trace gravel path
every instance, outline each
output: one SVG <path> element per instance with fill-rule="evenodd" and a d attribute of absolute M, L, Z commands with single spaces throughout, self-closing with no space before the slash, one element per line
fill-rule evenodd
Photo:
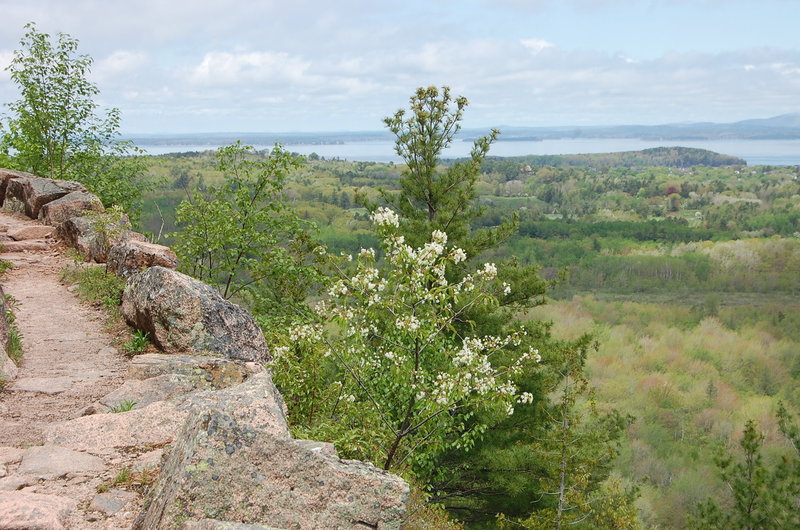
<path fill-rule="evenodd" d="M 15 300 L 16 324 L 22 335 L 23 356 L 17 377 L 0 392 L 0 528 L 30 528 L 100 530 L 130 528 L 141 503 L 141 495 L 118 488 L 98 495 L 121 468 L 130 466 L 129 459 L 117 451 L 77 451 L 45 443 L 45 429 L 83 415 L 87 407 L 122 384 L 127 362 L 114 346 L 115 338 L 105 327 L 105 312 L 83 304 L 59 278 L 61 270 L 71 262 L 53 238 L 43 237 L 13 241 L 7 235 L 25 227 L 46 231 L 38 222 L 0 210 L 0 241 L 4 246 L 0 258 L 15 265 L 2 279 L 3 290 Z"/>
<path fill-rule="evenodd" d="M 0 396 L 0 446 L 15 446 L 22 447 L 42 444 L 42 428 L 51 423 L 74 418 L 86 406 L 121 384 L 126 364 L 124 357 L 112 346 L 113 337 L 103 329 L 103 312 L 82 304 L 59 280 L 60 271 L 70 262 L 61 252 L 53 248 L 46 250 L 3 252 L 0 258 L 15 264 L 2 281 L 5 292 L 16 300 L 17 326 L 23 337 L 23 359 L 17 379 Z M 0 234 L 35 222 L 0 211 Z M 32 239 L 34 248 L 40 242 Z"/>

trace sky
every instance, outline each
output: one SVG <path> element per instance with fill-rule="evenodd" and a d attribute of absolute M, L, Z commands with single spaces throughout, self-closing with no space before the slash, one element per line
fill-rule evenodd
<path fill-rule="evenodd" d="M 463 127 L 653 124 L 708 121 L 727 122 L 800 112 L 800 2 L 794 0 L 211 0 L 0 0 L 0 105 L 20 97 L 6 70 L 29 21 L 46 33 L 66 33 L 80 41 L 80 51 L 94 58 L 91 79 L 100 88 L 99 105 L 120 108 L 123 133 L 273 132 L 382 130 L 382 119 L 405 106 L 417 86 L 446 85 L 469 100 Z"/>

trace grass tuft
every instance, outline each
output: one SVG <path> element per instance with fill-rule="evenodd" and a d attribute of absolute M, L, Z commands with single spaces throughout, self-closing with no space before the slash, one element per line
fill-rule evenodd
<path fill-rule="evenodd" d="M 131 356 L 140 354 L 146 350 L 149 344 L 149 335 L 147 332 L 140 330 L 135 330 L 130 339 L 122 344 L 122 348 L 127 355 Z"/>

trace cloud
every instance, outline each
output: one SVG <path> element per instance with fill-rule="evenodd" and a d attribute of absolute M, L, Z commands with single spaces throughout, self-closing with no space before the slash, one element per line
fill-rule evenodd
<path fill-rule="evenodd" d="M 217 51 L 206 53 L 201 62 L 191 69 L 188 80 L 195 85 L 208 86 L 234 86 L 251 83 L 262 85 L 275 85 L 285 83 L 307 84 L 315 80 L 308 78 L 308 73 L 311 62 L 284 52 L 263 51 L 255 52 L 240 52 L 234 53 L 228 52 Z"/>
<path fill-rule="evenodd" d="M 543 39 L 536 38 L 520 39 L 520 43 L 527 48 L 534 54 L 538 54 L 545 50 L 549 48 L 554 48 L 555 44 L 552 43 Z"/>
<path fill-rule="evenodd" d="M 145 53 L 140 51 L 126 50 L 116 50 L 106 57 L 96 62 L 93 70 L 95 77 L 101 80 L 110 80 L 128 76 L 141 70 L 149 64 L 149 56 Z"/>
<path fill-rule="evenodd" d="M 689 0 L 496 0 L 408 0 L 402 3 L 347 0 L 336 2 L 263 0 L 243 6 L 233 0 L 144 0 L 128 3 L 75 0 L 69 2 L 0 0 L 4 21 L 0 28 L 0 50 L 15 49 L 25 22 L 36 19 L 42 31 L 63 31 L 80 39 L 80 51 L 96 58 L 93 74 L 106 105 L 119 107 L 130 130 L 227 130 L 380 129 L 382 117 L 405 105 L 416 86 L 448 85 L 471 100 L 466 126 L 509 124 L 529 125 L 707 120 L 725 121 L 797 111 L 796 94 L 800 92 L 800 53 L 782 17 L 763 36 L 750 17 L 728 20 L 715 31 L 700 15 L 716 16 L 712 5 L 746 5 L 745 1 L 699 0 L 697 10 Z M 0 105 L 17 96 L 7 72 L 0 71 Z M 11 58 L 11 51 L 0 51 L 0 65 Z M 765 4 L 778 7 L 778 0 L 763 0 Z M 753 31 L 736 31 L 749 23 Z M 682 16 L 690 12 L 698 16 L 690 20 Z M 677 24 L 686 34 L 671 31 Z M 624 27 L 640 31 L 616 31 Z"/>

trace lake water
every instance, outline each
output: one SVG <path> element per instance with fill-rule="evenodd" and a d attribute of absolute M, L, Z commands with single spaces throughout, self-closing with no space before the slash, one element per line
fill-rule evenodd
<path fill-rule="evenodd" d="M 736 156 L 746 160 L 749 165 L 800 165 L 800 140 L 732 140 L 654 141 L 634 139 L 603 139 L 579 138 L 536 141 L 498 141 L 491 146 L 490 156 L 507 156 L 600 153 L 641 150 L 650 148 L 678 146 L 705 149 L 723 154 Z M 401 161 L 394 151 L 394 143 L 390 141 L 364 141 L 338 144 L 290 144 L 286 146 L 287 150 L 306 155 L 314 153 L 327 159 L 336 158 L 354 161 L 397 162 Z M 139 145 L 150 154 L 160 154 L 215 149 L 221 145 Z M 444 158 L 468 157 L 472 142 L 455 142 L 444 154 Z M 259 150 L 272 146 L 256 145 Z"/>

